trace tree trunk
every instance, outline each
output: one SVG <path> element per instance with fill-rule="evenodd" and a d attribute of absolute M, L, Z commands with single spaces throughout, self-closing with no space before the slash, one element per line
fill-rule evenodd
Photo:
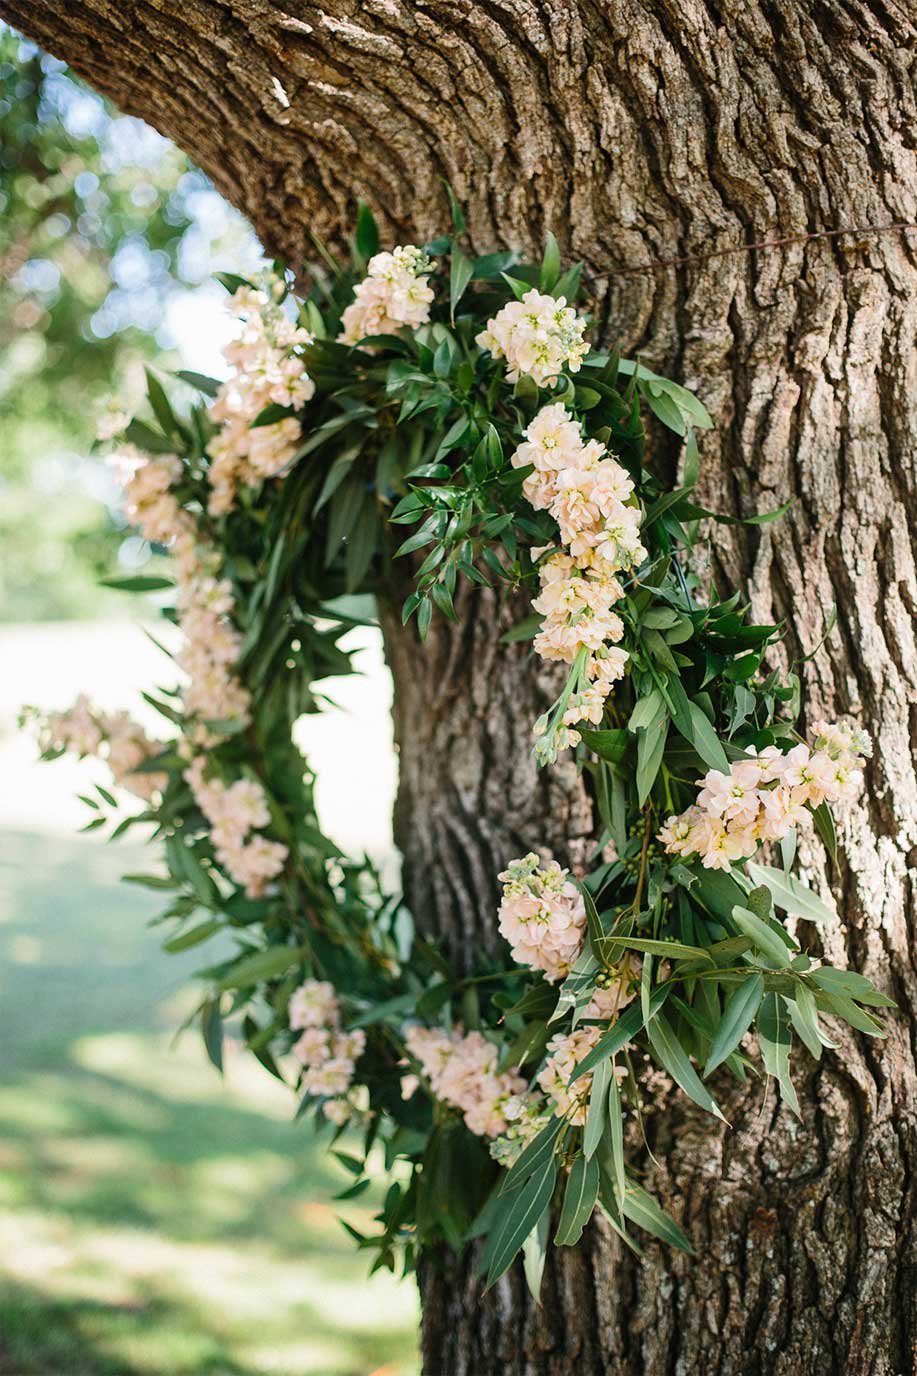
<path fill-rule="evenodd" d="M 647 1129 L 658 1167 L 633 1143 L 634 1164 L 689 1231 L 698 1253 L 688 1258 L 651 1244 L 637 1260 L 596 1225 L 580 1248 L 549 1257 L 542 1308 L 533 1306 L 515 1269 L 483 1298 L 468 1262 L 431 1254 L 421 1262 L 425 1371 L 431 1376 L 583 1372 L 893 1376 L 917 1362 L 915 953 L 909 916 L 917 863 L 915 572 L 910 523 L 917 515 L 917 273 L 911 236 L 897 232 L 824 239 L 630 274 L 650 261 L 831 228 L 916 220 L 915 4 L 836 0 L 561 0 L 291 1 L 165 0 L 0 0 L 1 12 L 126 108 L 176 139 L 250 219 L 269 249 L 297 262 L 309 249 L 308 230 L 339 239 L 360 196 L 374 207 L 391 241 L 420 239 L 445 224 L 444 176 L 467 207 L 473 246 L 533 248 L 552 227 L 568 255 L 586 258 L 602 331 L 699 391 L 718 423 L 703 445 L 706 495 L 716 507 L 745 515 L 796 499 L 780 524 L 716 540 L 711 565 L 748 589 L 758 619 L 788 618 L 787 657 L 813 650 L 835 602 L 839 628 L 801 671 L 811 716 L 857 715 L 875 736 L 865 801 L 843 822 L 837 923 L 819 935 L 828 957 L 866 972 L 901 1004 L 886 1043 L 851 1037 L 818 1065 L 798 1055 L 802 1126 L 760 1084 L 745 1094 L 722 1084 L 732 1127 L 722 1128 L 660 1084 Z M 437 624 L 426 646 L 385 615 L 402 764 L 397 823 L 409 901 L 424 925 L 444 935 L 460 964 L 495 940 L 496 872 L 508 857 L 544 843 L 575 864 L 591 827 L 588 801 L 569 765 L 535 775 L 529 725 L 549 695 L 545 669 L 498 635 L 519 614 L 486 591 L 467 592 L 458 628 Z M 826 861 L 814 844 L 803 857 L 818 875 Z"/>

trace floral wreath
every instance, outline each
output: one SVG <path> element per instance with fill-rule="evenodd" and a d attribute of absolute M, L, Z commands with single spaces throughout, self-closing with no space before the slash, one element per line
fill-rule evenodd
<path fill-rule="evenodd" d="M 324 252 L 301 302 L 279 265 L 252 281 L 223 277 L 243 329 L 227 350 L 229 381 L 178 374 L 206 398 L 179 415 L 150 373 L 150 419 L 110 418 L 130 523 L 173 563 L 181 686 L 144 694 L 166 723 L 167 737 L 154 740 L 125 714 L 104 714 L 81 697 L 70 711 L 42 715 L 29 709 L 46 759 L 68 750 L 105 759 L 116 784 L 146 804 L 116 820 L 125 800 L 98 786 L 88 828 L 151 826 L 167 873 L 125 877 L 168 893 L 169 951 L 186 950 L 228 931 L 239 951 L 202 972 L 207 990 L 197 1011 L 209 1057 L 221 1067 L 224 1019 L 239 1018 L 242 1038 L 266 1068 L 298 1090 L 301 1106 L 361 1148 L 338 1156 L 356 1178 L 341 1198 L 363 1190 L 374 1146 L 393 1176 L 373 1236 L 348 1231 L 385 1266 L 411 1265 L 420 1246 L 480 1238 L 480 1271 L 492 1285 L 522 1248 L 535 1291 L 553 1218 L 555 1244 L 574 1245 L 596 1207 L 630 1247 L 638 1229 L 690 1251 L 690 1239 L 639 1182 L 627 1148 L 660 1070 L 707 1112 L 722 1117 L 708 1079 L 721 1065 L 741 1081 L 762 1069 L 798 1114 L 789 1061 L 794 1033 L 815 1058 L 832 1045 L 825 1017 L 882 1037 L 874 1009 L 893 1004 L 864 977 L 805 954 L 785 917 L 821 924 L 834 913 L 791 872 L 797 828 L 811 823 L 834 855 L 833 807 L 858 793 L 869 739 L 854 725 L 814 722 L 807 741 L 796 732 L 800 680 L 762 666 L 781 628 L 750 623 L 737 593 L 724 598 L 699 574 L 699 531 L 711 513 L 692 500 L 699 469 L 694 431 L 712 423 L 693 393 L 633 362 L 591 348 L 579 311 L 580 267 L 564 272 L 553 235 L 538 267 L 501 252 L 470 259 L 462 250 L 462 212 L 453 204 L 454 236 L 381 253 L 373 216 L 361 207 L 349 267 Z M 533 727 L 539 764 L 573 750 L 603 827 L 588 868 L 575 876 L 535 849 L 500 873 L 502 959 L 482 955 L 471 973 L 457 974 L 368 862 L 344 857 L 318 827 L 311 776 L 290 735 L 296 718 L 322 706 L 316 682 L 352 668 L 340 638 L 361 620 L 386 564 L 409 558 L 414 583 L 403 609 L 423 639 L 434 613 L 453 618 L 456 582 L 532 588 L 532 615 L 513 634 L 568 671 L 556 703 Z M 644 409 L 685 442 L 680 486 L 670 491 L 645 463 Z M 172 587 L 171 578 L 107 579 L 130 590 Z M 762 863 L 760 847 L 776 843 L 781 863 Z M 417 527 L 395 547 L 394 527 Z"/>

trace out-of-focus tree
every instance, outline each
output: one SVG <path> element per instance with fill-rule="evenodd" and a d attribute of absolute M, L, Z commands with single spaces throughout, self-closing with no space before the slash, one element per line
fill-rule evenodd
<path fill-rule="evenodd" d="M 110 477 L 91 451 L 98 418 L 113 393 L 134 396 L 142 383 L 142 363 L 171 345 L 170 325 L 194 290 L 206 296 L 212 271 L 256 250 L 250 230 L 176 147 L 138 119 L 122 116 L 51 57 L 0 24 L 0 546 L 0 620 L 82 615 L 105 605 L 96 578 L 111 569 L 116 550 L 129 565 L 144 561 L 147 552 L 121 533 Z"/>

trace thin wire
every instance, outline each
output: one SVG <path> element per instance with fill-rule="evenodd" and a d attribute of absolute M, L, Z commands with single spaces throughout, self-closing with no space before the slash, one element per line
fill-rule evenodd
<path fill-rule="evenodd" d="M 639 274 L 674 267 L 700 264 L 717 258 L 760 250 L 772 249 L 819 239 L 833 238 L 846 235 L 876 234 L 917 230 L 917 222 L 898 222 L 881 225 L 867 225 L 819 231 L 754 242 L 675 258 L 655 260 L 643 265 L 610 269 L 594 275 L 599 278 Z"/>

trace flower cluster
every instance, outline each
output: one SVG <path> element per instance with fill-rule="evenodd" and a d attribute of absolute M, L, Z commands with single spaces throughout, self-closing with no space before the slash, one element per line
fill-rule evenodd
<path fill-rule="evenodd" d="M 523 1150 L 548 1124 L 553 1116 L 553 1105 L 548 1105 L 543 1095 L 529 1091 L 525 1095 L 511 1097 L 504 1108 L 505 1117 L 509 1120 L 506 1130 L 498 1137 L 491 1139 L 489 1148 L 490 1156 L 506 1169 L 510 1169 Z"/>
<path fill-rule="evenodd" d="M 497 358 L 506 359 L 508 380 L 515 382 L 523 375 L 531 377 L 539 387 L 556 379 L 564 367 L 575 373 L 580 369 L 582 360 L 591 346 L 582 338 L 588 321 L 567 305 L 564 297 L 555 298 L 531 288 L 519 301 L 508 302 L 487 324 L 486 328 L 476 336 L 476 343 Z"/>
<path fill-rule="evenodd" d="M 131 523 L 149 543 L 185 548 L 184 542 L 193 542 L 195 526 L 191 516 L 183 510 L 172 489 L 182 476 L 181 460 L 174 454 L 147 455 L 131 444 L 122 444 L 111 456 L 111 466 L 124 492 L 124 513 Z"/>
<path fill-rule="evenodd" d="M 40 748 L 43 753 L 68 750 L 83 758 L 91 756 L 101 758 L 107 763 L 116 784 L 146 800 L 164 789 L 168 782 L 168 774 L 158 771 L 138 771 L 139 767 L 162 752 L 163 743 L 149 737 L 143 728 L 124 711 L 107 713 L 93 706 L 85 695 L 81 693 L 69 710 L 44 714 L 30 711 L 29 715 L 36 724 Z"/>
<path fill-rule="evenodd" d="M 582 896 L 578 888 L 555 860 L 542 868 L 538 854 L 530 853 L 523 858 L 512 862 L 499 876 L 503 886 L 503 896 L 499 912 L 499 931 L 510 943 L 514 960 L 535 970 L 543 970 L 548 981 L 554 984 L 565 976 L 581 950 L 586 924 L 586 912 Z"/>
<path fill-rule="evenodd" d="M 577 690 L 568 694 L 557 721 L 542 720 L 535 726 L 547 757 L 580 740 L 573 728 L 578 721 L 601 722 L 604 702 L 614 683 L 624 675 L 627 653 L 616 644 L 623 636 L 623 623 L 612 607 L 624 596 L 617 574 L 636 566 L 647 556 L 640 539 L 641 508 L 631 503 L 634 482 L 598 440 L 583 440 L 581 427 L 560 402 L 542 407 L 524 433 L 525 438 L 512 455 L 513 466 L 534 469 L 524 480 L 523 493 L 536 510 L 548 510 L 558 523 L 563 549 L 539 551 L 541 591 L 532 607 L 545 618 L 533 646 L 544 658 L 583 665 Z"/>
<path fill-rule="evenodd" d="M 518 1099 L 526 1089 L 526 1081 L 511 1070 L 497 1070 L 498 1048 L 477 1031 L 464 1034 L 459 1027 L 450 1034 L 442 1030 L 415 1025 L 407 1029 L 405 1040 L 406 1049 L 419 1062 L 435 1096 L 462 1111 L 466 1126 L 476 1135 L 495 1138 L 506 1132 L 508 1125 L 519 1109 Z"/>
<path fill-rule="evenodd" d="M 240 652 L 242 637 L 231 619 L 234 605 L 231 581 L 218 577 L 219 563 L 213 552 L 199 549 L 198 559 L 183 566 L 180 559 L 177 563 L 179 588 L 178 603 L 178 623 L 187 641 L 176 660 L 190 679 L 182 694 L 186 711 L 198 720 L 191 736 L 202 747 L 215 742 L 216 737 L 210 723 L 247 723 L 251 702 L 249 692 L 232 671 Z"/>
<path fill-rule="evenodd" d="M 412 245 L 405 245 L 388 252 L 378 253 L 369 261 L 367 277 L 355 287 L 354 300 L 343 312 L 339 342 L 354 346 L 365 338 L 394 332 L 403 326 L 416 327 L 428 322 L 434 294 L 427 277 L 433 266 L 421 249 Z"/>
<path fill-rule="evenodd" d="M 217 779 L 207 779 L 204 756 L 197 756 L 187 767 L 184 774 L 195 799 L 211 828 L 211 835 L 217 860 L 235 882 L 243 886 L 248 897 L 260 897 L 268 882 L 280 874 L 288 854 L 287 847 L 262 835 L 250 835 L 251 831 L 270 825 L 270 811 L 264 790 L 258 781 L 241 778 L 228 785 Z"/>
<path fill-rule="evenodd" d="M 294 992 L 289 1001 L 288 1012 L 290 1028 L 302 1034 L 292 1047 L 292 1053 L 302 1065 L 301 1086 L 308 1094 L 328 1099 L 322 1108 L 325 1115 L 339 1126 L 347 1122 L 354 1109 L 348 1097 L 355 1072 L 355 1063 L 364 1050 L 366 1038 L 362 1029 L 342 1030 L 340 1026 L 340 1004 L 330 983 L 309 979 Z"/>
<path fill-rule="evenodd" d="M 206 722 L 246 722 L 250 707 L 250 693 L 230 671 L 238 658 L 242 638 L 229 617 L 233 609 L 232 584 L 218 577 L 221 562 L 215 550 L 200 542 L 195 521 L 180 504 L 172 489 L 182 476 L 181 462 L 174 455 L 148 456 L 128 444 L 113 454 L 113 465 L 125 492 L 125 515 L 147 540 L 170 547 L 179 588 L 178 621 L 187 642 L 177 661 L 190 678 L 183 695 L 187 712 L 199 720 L 193 734 L 199 746 L 213 743 L 214 737 Z"/>
<path fill-rule="evenodd" d="M 232 377 L 222 385 L 209 414 L 221 426 L 218 434 L 208 443 L 210 494 L 207 507 L 212 516 L 223 515 L 233 507 L 239 485 L 254 486 L 280 472 L 293 458 L 301 437 L 300 421 L 293 416 L 252 428 L 252 423 L 267 406 L 274 404 L 300 411 L 316 390 L 302 359 L 293 350 L 312 341 L 312 334 L 290 319 L 281 303 L 287 291 L 284 282 L 274 274 L 265 271 L 258 287 L 242 286 L 233 294 L 230 305 L 244 322 L 240 336 L 226 347 L 223 354 L 234 370 Z"/>
<path fill-rule="evenodd" d="M 571 1124 L 581 1127 L 585 1124 L 593 1078 L 592 1073 L 586 1073 L 571 1086 L 570 1082 L 577 1066 L 598 1042 L 606 1029 L 598 1025 L 581 1025 L 569 1033 L 557 1033 L 547 1045 L 548 1058 L 536 1081 L 552 1105 L 556 1116 L 568 1118 Z M 631 987 L 635 978 L 639 979 L 640 961 L 630 955 L 624 973 L 609 987 L 596 990 L 585 1010 L 585 1018 L 607 1021 L 615 1018 L 635 997 L 636 989 Z"/>
<path fill-rule="evenodd" d="M 751 857 L 762 842 L 780 841 L 806 816 L 808 810 L 824 802 L 832 803 L 852 799 L 862 786 L 864 757 L 872 752 L 868 735 L 860 730 L 821 721 L 814 723 L 814 748 L 802 742 L 786 752 L 770 745 L 759 752 L 750 747 L 745 758 L 731 764 L 728 774 L 712 769 L 706 774 L 695 804 L 680 815 L 669 817 L 658 836 L 668 852 L 683 856 L 699 856 L 704 867 L 729 871 L 733 862 Z"/>

